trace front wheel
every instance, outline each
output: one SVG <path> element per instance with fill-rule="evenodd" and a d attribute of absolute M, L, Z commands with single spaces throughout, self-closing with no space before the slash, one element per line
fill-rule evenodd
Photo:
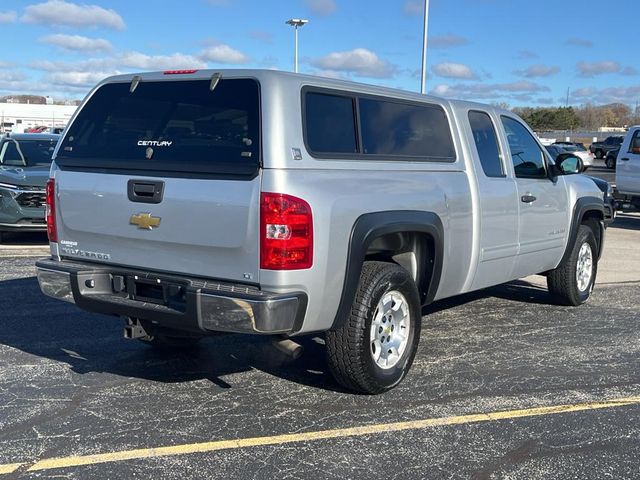
<path fill-rule="evenodd" d="M 376 262 L 364 262 L 357 291 L 348 318 L 338 320 L 338 325 L 326 333 L 327 358 L 330 369 L 336 380 L 346 388 L 360 393 L 373 394 L 381 393 L 394 387 L 402 380 L 410 368 L 416 352 L 421 328 L 421 310 L 418 290 L 410 274 L 403 268 L 394 263 Z"/>
<path fill-rule="evenodd" d="M 595 153 L 596 158 L 598 159 L 602 159 L 604 155 L 602 150 L 596 150 Z"/>
<path fill-rule="evenodd" d="M 594 287 L 597 270 L 598 246 L 593 230 L 585 225 L 580 225 L 575 242 L 568 257 L 554 270 L 549 273 L 547 277 L 548 290 L 556 302 L 563 305 L 577 306 L 587 301 Z"/>

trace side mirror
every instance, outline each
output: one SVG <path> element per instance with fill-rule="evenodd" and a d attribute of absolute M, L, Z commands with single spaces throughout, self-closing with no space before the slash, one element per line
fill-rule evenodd
<path fill-rule="evenodd" d="M 582 159 L 570 153 L 562 153 L 555 159 L 556 165 L 560 171 L 563 175 L 567 175 L 581 173 L 584 169 L 584 165 Z"/>

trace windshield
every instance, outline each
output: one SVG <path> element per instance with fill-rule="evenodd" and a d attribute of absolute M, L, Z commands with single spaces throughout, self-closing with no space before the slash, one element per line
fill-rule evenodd
<path fill-rule="evenodd" d="M 567 145 L 565 144 L 560 147 L 565 151 L 570 152 L 580 151 L 579 150 L 579 148 L 577 146 L 573 145 Z"/>
<path fill-rule="evenodd" d="M 18 141 L 14 139 L 8 138 L 2 142 L 0 149 L 0 163 L 5 166 L 46 166 L 51 164 L 53 152 L 56 146 L 57 140 L 22 140 Z"/>
<path fill-rule="evenodd" d="M 259 167 L 259 87 L 254 79 L 222 79 L 212 92 L 210 80 L 141 82 L 131 91 L 131 83 L 116 83 L 103 85 L 92 96 L 69 127 L 57 155 L 56 162 L 63 166 L 133 170 L 225 174 L 254 174 Z"/>

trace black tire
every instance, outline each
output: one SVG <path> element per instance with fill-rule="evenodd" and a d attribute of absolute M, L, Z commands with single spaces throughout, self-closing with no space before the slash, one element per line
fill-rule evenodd
<path fill-rule="evenodd" d="M 613 169 L 613 165 L 612 158 L 611 160 L 608 156 L 605 160 L 605 164 L 608 169 Z"/>
<path fill-rule="evenodd" d="M 598 150 L 595 151 L 595 155 L 597 159 L 602 159 L 603 157 L 603 151 L 598 149 Z"/>
<path fill-rule="evenodd" d="M 399 384 L 410 368 L 415 357 L 421 329 L 421 307 L 419 294 L 414 281 L 407 270 L 393 263 L 373 261 L 364 263 L 355 298 L 347 318 L 338 319 L 338 325 L 326 333 L 327 360 L 331 371 L 337 382 L 347 389 L 360 393 L 377 394 L 388 390 Z M 398 360 L 388 368 L 381 368 L 373 358 L 371 335 L 371 327 L 379 303 L 386 294 L 393 291 L 399 292 L 406 301 L 409 318 L 407 342 Z M 387 342 L 393 337 L 392 333 Z"/>
<path fill-rule="evenodd" d="M 0 232 L 0 244 L 2 244 L 6 239 L 6 233 L 1 231 Z"/>
<path fill-rule="evenodd" d="M 548 289 L 553 298 L 556 303 L 563 305 L 577 306 L 587 301 L 594 287 L 597 272 L 598 246 L 595 236 L 591 228 L 586 225 L 580 225 L 575 242 L 568 257 L 555 269 L 550 272 L 547 276 L 547 281 Z M 584 244 L 588 244 L 591 250 L 591 274 L 588 282 L 583 289 L 579 288 L 577 269 L 580 252 Z"/>
<path fill-rule="evenodd" d="M 172 336 L 164 334 L 160 334 L 156 333 L 156 334 L 140 338 L 140 341 L 153 347 L 160 350 L 182 350 L 194 348 L 203 337 L 197 336 L 186 336 L 184 337 Z"/>

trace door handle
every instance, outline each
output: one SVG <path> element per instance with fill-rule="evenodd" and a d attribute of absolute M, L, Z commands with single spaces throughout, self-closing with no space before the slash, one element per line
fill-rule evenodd
<path fill-rule="evenodd" d="M 628 161 L 631 159 L 627 158 L 622 158 L 619 160 L 624 161 Z"/>
<path fill-rule="evenodd" d="M 526 194 L 521 197 L 521 201 L 525 203 L 531 203 L 535 201 L 536 199 L 536 197 L 530 194 Z"/>
<path fill-rule="evenodd" d="M 163 181 L 144 180 L 129 180 L 127 184 L 127 191 L 129 200 L 133 202 L 156 204 L 161 203 L 163 197 L 164 183 Z"/>

